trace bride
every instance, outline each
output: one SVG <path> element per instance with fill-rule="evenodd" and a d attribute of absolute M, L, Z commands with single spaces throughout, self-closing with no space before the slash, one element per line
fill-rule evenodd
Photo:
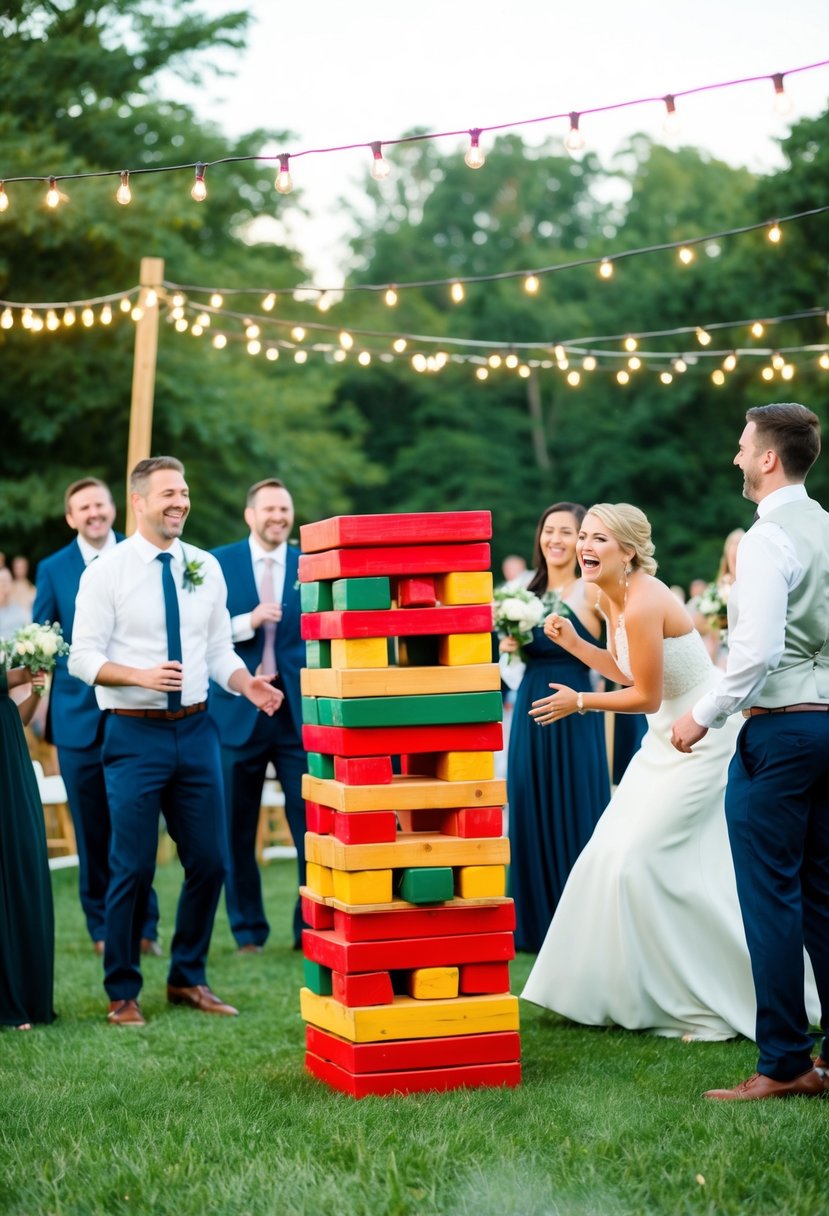
<path fill-rule="evenodd" d="M 594 505 L 583 520 L 576 550 L 585 582 L 597 585 L 608 628 L 607 651 L 580 638 L 567 618 L 552 614 L 545 623 L 546 635 L 623 689 L 608 693 L 577 693 L 564 685 L 551 685 L 555 693 L 534 703 L 530 714 L 542 728 L 575 712 L 602 710 L 649 714 L 649 730 L 570 876 L 522 996 L 583 1025 L 617 1025 L 672 1037 L 714 1040 L 755 1034 L 756 1002 L 723 810 L 727 769 L 742 719 L 734 718 L 721 730 L 709 732 L 690 754 L 680 754 L 671 746 L 671 726 L 719 677 L 688 614 L 667 586 L 654 577 L 657 566 L 649 521 L 638 508 L 623 503 Z M 809 967 L 811 1013 L 818 1009 Z"/>

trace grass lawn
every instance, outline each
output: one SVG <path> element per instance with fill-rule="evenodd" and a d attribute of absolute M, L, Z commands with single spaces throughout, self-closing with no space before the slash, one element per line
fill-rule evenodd
<path fill-rule="evenodd" d="M 750 1043 L 689 1044 L 623 1032 L 578 1029 L 522 1003 L 524 1084 L 516 1090 L 479 1090 L 355 1102 L 326 1089 L 303 1071 L 303 1027 L 298 1011 L 302 958 L 290 950 L 289 916 L 293 862 L 275 862 L 263 871 L 274 933 L 263 955 L 237 957 L 221 908 L 210 958 L 210 980 L 217 993 L 241 1007 L 239 1019 L 212 1018 L 164 1003 L 165 959 L 146 959 L 142 1004 L 149 1021 L 143 1031 L 108 1027 L 99 964 L 86 938 L 76 894 L 76 870 L 53 874 L 57 916 L 56 1005 L 61 1018 L 52 1028 L 0 1033 L 0 1212 L 2 1216 L 129 1213 L 338 1216 L 596 1214 L 683 1213 L 815 1215 L 829 1212 L 824 1166 L 829 1135 L 829 1102 L 801 1100 L 730 1105 L 704 1103 L 698 1095 L 711 1085 L 737 1082 L 754 1069 L 755 1051 Z M 181 871 L 175 862 L 157 872 L 164 939 L 169 943 Z M 523 984 L 531 960 L 523 955 L 512 965 L 514 991 Z"/>

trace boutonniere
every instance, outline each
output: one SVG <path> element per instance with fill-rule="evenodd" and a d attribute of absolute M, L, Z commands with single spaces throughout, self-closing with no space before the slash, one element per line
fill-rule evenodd
<path fill-rule="evenodd" d="M 190 592 L 194 592 L 196 588 L 204 583 L 205 575 L 203 568 L 204 564 L 202 560 L 192 559 L 188 561 L 185 559 L 182 586 Z"/>
<path fill-rule="evenodd" d="M 293 590 L 296 591 L 300 589 L 300 581 L 297 577 L 297 579 L 293 585 Z"/>

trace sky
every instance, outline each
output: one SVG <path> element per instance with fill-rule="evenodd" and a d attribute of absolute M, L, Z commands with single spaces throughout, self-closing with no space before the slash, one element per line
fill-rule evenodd
<path fill-rule="evenodd" d="M 199 92 L 175 92 L 231 137 L 261 127 L 293 132 L 291 144 L 262 151 L 293 151 L 395 138 L 415 127 L 432 131 L 465 130 L 672 93 L 718 82 L 785 71 L 829 59 L 829 4 L 824 0 L 580 0 L 420 0 L 411 4 L 396 0 L 248 0 L 253 19 L 247 52 L 212 55 L 231 76 L 211 77 Z M 717 157 L 763 173 L 784 163 L 775 140 L 785 135 L 791 120 L 820 113 L 829 103 L 829 66 L 789 77 L 784 84 L 793 107 L 789 119 L 775 113 L 773 85 L 766 80 L 679 100 L 680 142 L 704 148 Z M 372 157 L 366 149 L 306 156 L 291 163 L 295 187 L 301 187 L 309 218 L 290 222 L 288 229 L 318 284 L 335 286 L 345 277 L 348 222 L 337 200 L 345 194 L 359 206 L 365 198 L 364 172 Z M 662 103 L 588 116 L 580 121 L 585 140 L 607 163 L 633 132 L 642 131 L 664 141 Z M 523 128 L 528 145 L 567 131 L 566 121 Z M 201 0 L 200 9 L 211 15 L 234 8 L 232 0 Z M 286 214 L 285 199 L 274 193 L 274 214 Z M 468 140 L 449 140 L 439 146 L 464 150 Z"/>

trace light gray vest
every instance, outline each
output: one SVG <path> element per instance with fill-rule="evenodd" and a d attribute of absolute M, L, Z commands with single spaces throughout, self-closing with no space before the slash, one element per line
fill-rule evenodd
<path fill-rule="evenodd" d="M 775 670 L 770 673 L 754 704 L 767 707 L 804 703 L 829 702 L 829 514 L 813 499 L 803 499 L 782 505 L 763 516 L 754 527 L 761 528 L 769 521 L 781 526 L 790 538 L 804 570 L 803 579 L 789 594 L 783 654 Z"/>

